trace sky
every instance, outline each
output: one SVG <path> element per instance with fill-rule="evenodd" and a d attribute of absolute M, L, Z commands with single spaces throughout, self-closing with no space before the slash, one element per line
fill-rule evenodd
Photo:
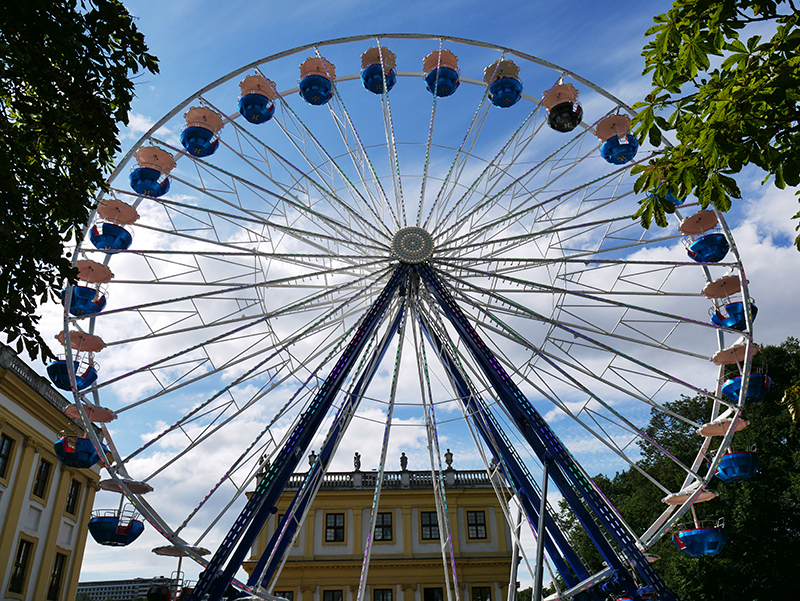
<path fill-rule="evenodd" d="M 670 6 L 662 0 L 652 2 L 563 0 L 557 3 L 509 1 L 498 5 L 489 2 L 459 1 L 392 3 L 356 0 L 331 2 L 259 3 L 233 1 L 222 3 L 205 0 L 193 2 L 127 1 L 126 6 L 135 15 L 152 53 L 159 57 L 160 73 L 138 76 L 129 125 L 121 133 L 122 151 L 126 151 L 157 121 L 199 89 L 250 62 L 293 47 L 334 38 L 371 33 L 428 33 L 480 40 L 525 52 L 552 62 L 578 74 L 632 105 L 648 91 L 648 80 L 642 76 L 644 32 L 652 23 L 652 16 Z M 794 316 L 800 281 L 786 274 L 798 273 L 800 254 L 790 245 L 795 233 L 789 218 L 796 210 L 793 193 L 762 185 L 758 176 L 747 174 L 739 180 L 744 198 L 727 217 L 745 265 L 751 293 L 760 309 L 754 335 L 758 344 L 779 344 L 787 335 L 800 335 Z M 84 581 L 167 574 L 174 569 L 173 559 L 155 557 L 149 549 L 163 543 L 151 527 L 131 548 L 100 548 L 89 539 L 80 580 Z M 399 449 L 424 447 L 424 436 L 412 427 L 400 430 L 389 453 L 399 455 Z M 166 407 L 163 418 L 141 421 L 141 440 L 147 440 L 170 416 Z M 468 465 L 475 465 L 480 459 L 452 437 L 449 441 Z M 368 409 L 376 419 L 368 436 L 379 440 L 382 407 L 377 402 Z M 42 328 L 58 326 L 58 311 L 46 310 Z M 112 354 L 107 364 L 115 369 L 133 367 Z M 361 448 L 359 440 L 347 440 L 342 445 L 350 453 Z M 109 505 L 108 493 L 98 493 L 97 508 Z M 167 142 L 175 142 L 176 129 L 161 131 Z M 381 374 L 381 386 L 387 391 L 392 374 Z M 151 239 L 147 232 L 137 234 L 137 244 Z M 604 470 L 600 465 L 585 466 L 592 473 Z M 190 578 L 196 577 L 196 570 L 184 565 Z M 399 421 L 415 422 L 411 416 L 400 415 Z M 227 443 L 235 443 L 235 432 Z M 587 95 L 587 112 L 592 103 Z"/>

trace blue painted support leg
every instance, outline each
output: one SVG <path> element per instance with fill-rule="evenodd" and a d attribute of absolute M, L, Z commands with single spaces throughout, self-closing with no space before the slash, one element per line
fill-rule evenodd
<path fill-rule="evenodd" d="M 376 348 L 370 362 L 350 395 L 337 414 L 331 427 L 331 433 L 321 451 L 319 458 L 310 471 L 303 485 L 296 494 L 260 558 L 248 582 L 249 587 L 260 583 L 262 587 L 267 588 L 285 553 L 309 505 L 313 500 L 310 493 L 314 480 L 322 477 L 323 471 L 333 454 L 340 437 L 339 433 L 344 431 L 378 369 L 398 329 L 404 314 L 405 303 L 403 303 L 391 327 L 378 348 Z"/>
<path fill-rule="evenodd" d="M 370 336 L 380 322 L 390 302 L 406 273 L 406 266 L 401 266 L 394 271 L 386 285 L 365 315 L 340 358 L 322 385 L 311 403 L 301 416 L 295 429 L 258 485 L 207 567 L 201 574 L 189 601 L 200 601 L 209 592 L 208 601 L 220 601 L 250 548 L 265 523 L 297 464 L 310 444 L 333 401 Z M 221 571 L 226 561 L 228 565 Z"/>
<path fill-rule="evenodd" d="M 497 461 L 505 466 L 507 475 L 518 494 L 528 521 L 532 525 L 539 523 L 540 518 L 539 509 L 541 498 L 535 484 L 503 432 L 491 413 L 487 411 L 482 400 L 473 394 L 464 376 L 433 327 L 428 324 L 424 314 L 420 314 L 422 330 L 436 351 L 460 399 L 465 405 L 474 425 Z M 552 515 L 547 511 L 545 527 L 545 547 L 559 574 L 569 588 L 588 578 L 589 574 L 561 531 Z"/>
<path fill-rule="evenodd" d="M 609 566 L 616 570 L 623 588 L 634 599 L 638 588 L 614 552 L 608 557 L 603 549 L 608 546 L 601 532 L 599 537 L 593 532 L 594 520 L 585 513 L 581 497 L 607 533 L 619 546 L 627 559 L 652 591 L 659 594 L 662 601 L 675 601 L 674 597 L 650 565 L 607 501 L 586 478 L 582 470 L 543 418 L 518 388 L 475 330 L 431 267 L 424 263 L 416 266 L 417 271 L 440 305 L 479 367 L 489 381 L 501 401 L 515 421 L 521 433 L 542 462 L 547 456 L 552 457 L 551 474 L 552 479 L 582 524 Z"/>
<path fill-rule="evenodd" d="M 535 571 L 532 598 L 537 600 L 542 598 L 542 586 L 544 562 L 544 536 L 538 536 L 537 538 Z M 542 495 L 537 532 L 544 532 L 545 528 L 546 502 L 548 483 L 548 478 L 550 463 L 550 459 L 546 456 L 543 461 L 542 488 Z"/>

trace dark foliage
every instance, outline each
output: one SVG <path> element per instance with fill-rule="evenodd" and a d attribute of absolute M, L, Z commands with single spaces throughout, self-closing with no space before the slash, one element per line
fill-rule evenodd
<path fill-rule="evenodd" d="M 785 407 L 779 404 L 784 390 L 800 376 L 800 341 L 790 338 L 779 346 L 767 347 L 756 357 L 756 364 L 767 369 L 773 383 L 766 400 L 746 405 L 743 415 L 751 424 L 734 437 L 734 448 L 741 451 L 755 444 L 760 456 L 760 470 L 752 479 L 737 483 L 712 482 L 711 488 L 720 494 L 714 501 L 695 505 L 699 520 L 724 517 L 729 541 L 719 556 L 692 559 L 683 554 L 667 535 L 650 551 L 662 557 L 654 566 L 678 599 L 698 601 L 748 601 L 774 599 L 800 599 L 800 585 L 794 575 L 800 555 L 800 440 L 800 434 Z M 609 478 L 600 474 L 594 479 L 635 531 L 642 532 L 663 510 L 662 493 L 633 468 Z M 647 433 L 677 450 L 676 457 L 690 463 L 702 441 L 691 427 L 654 410 Z M 669 460 L 644 447 L 640 466 L 661 481 L 679 490 L 684 473 Z M 708 402 L 698 398 L 684 398 L 669 404 L 676 412 L 702 421 L 710 414 Z M 574 538 L 594 569 L 600 568 L 600 559 L 577 524 L 570 524 Z"/>
<path fill-rule="evenodd" d="M 674 211 L 673 205 L 664 199 L 668 188 L 679 198 L 693 193 L 704 207 L 711 205 L 725 212 L 741 194 L 734 176 L 749 164 L 758 167 L 779 189 L 800 184 L 800 162 L 796 159 L 800 146 L 800 27 L 800 16 L 793 0 L 675 0 L 671 10 L 654 18 L 656 24 L 645 33 L 653 39 L 644 47 L 645 74 L 651 74 L 653 88 L 643 101 L 633 106 L 641 111 L 635 120 L 635 132 L 641 142 L 647 139 L 656 147 L 663 145 L 665 132 L 678 141 L 673 147 L 665 146 L 655 158 L 631 171 L 640 174 L 635 185 L 636 191 L 653 193 L 640 201 L 641 208 L 636 215 L 646 228 L 654 221 L 660 226 L 666 226 L 665 213 Z M 768 40 L 756 35 L 740 41 L 740 35 L 747 26 L 753 23 L 774 25 L 774 34 Z M 795 242 L 800 250 L 799 235 Z"/>
<path fill-rule="evenodd" d="M 0 16 L 0 147 L 0 193 L 4 202 L 0 227 L 0 327 L 16 345 L 19 353 L 26 349 L 32 358 L 51 354 L 36 328 L 36 306 L 50 299 L 54 299 L 67 280 L 75 281 L 70 259 L 64 252 L 64 245 L 79 236 L 91 212 L 94 198 L 103 187 L 117 149 L 118 122 L 126 122 L 134 89 L 130 76 L 143 69 L 157 73 L 157 59 L 148 52 L 143 38 L 123 4 L 115 0 L 28 0 L 4 3 Z"/>

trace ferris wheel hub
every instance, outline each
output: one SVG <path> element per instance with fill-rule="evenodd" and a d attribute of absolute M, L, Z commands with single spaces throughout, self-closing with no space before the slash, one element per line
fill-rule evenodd
<path fill-rule="evenodd" d="M 397 231 L 392 240 L 392 253 L 402 262 L 408 264 L 418 264 L 430 258 L 434 249 L 434 245 L 432 236 L 422 228 L 414 226 L 408 226 Z"/>

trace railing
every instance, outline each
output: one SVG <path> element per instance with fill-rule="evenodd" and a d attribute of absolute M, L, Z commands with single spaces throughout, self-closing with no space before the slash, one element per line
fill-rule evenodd
<path fill-rule="evenodd" d="M 7 369 L 12 372 L 25 382 L 33 389 L 57 408 L 63 411 L 70 403 L 67 399 L 55 390 L 47 379 L 37 374 L 34 370 L 18 357 L 16 353 L 8 346 L 0 344 L 0 367 Z"/>
<path fill-rule="evenodd" d="M 324 475 L 320 488 L 321 490 L 346 489 L 374 489 L 378 476 L 377 471 L 365 472 L 329 472 Z M 400 471 L 398 472 L 384 472 L 382 488 L 386 490 L 411 489 L 433 489 L 433 477 L 430 471 Z M 445 487 L 470 488 L 490 488 L 492 484 L 489 476 L 484 470 L 473 470 L 459 471 L 451 469 L 444 472 Z M 307 473 L 294 473 L 289 480 L 287 488 L 296 490 L 300 488 L 306 477 Z"/>

